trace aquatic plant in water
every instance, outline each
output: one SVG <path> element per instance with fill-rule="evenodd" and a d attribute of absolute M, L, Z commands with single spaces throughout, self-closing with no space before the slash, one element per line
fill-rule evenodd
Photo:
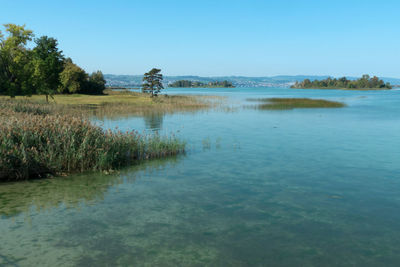
<path fill-rule="evenodd" d="M 262 98 L 258 99 L 246 99 L 249 101 L 259 102 L 260 103 L 254 107 L 262 110 L 285 110 L 299 108 L 338 108 L 347 106 L 343 103 L 335 101 L 332 101 L 321 99 L 297 98 Z"/>
<path fill-rule="evenodd" d="M 18 106 L 10 102 L 0 103 L 0 181 L 18 180 L 23 179 L 38 178 L 56 174 L 82 172 L 90 170 L 97 171 L 109 170 L 129 165 L 136 161 L 145 159 L 156 158 L 177 154 L 183 152 L 185 148 L 185 143 L 178 140 L 175 136 L 165 137 L 156 134 L 144 135 L 134 131 L 125 132 L 105 130 L 80 117 L 68 115 L 51 114 L 47 107 L 41 108 L 40 104 Z"/>

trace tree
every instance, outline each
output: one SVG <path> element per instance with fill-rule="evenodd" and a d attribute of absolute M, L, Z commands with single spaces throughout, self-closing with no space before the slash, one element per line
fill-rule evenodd
<path fill-rule="evenodd" d="M 74 93 L 78 93 L 82 91 L 87 83 L 88 77 L 87 73 L 85 71 L 75 64 L 74 64 L 70 58 L 67 58 L 64 63 L 64 68 L 62 72 L 60 74 L 60 80 L 61 84 L 59 88 L 59 92 L 62 93 L 67 93 L 71 94 Z"/>
<path fill-rule="evenodd" d="M 36 46 L 33 50 L 33 64 L 34 68 L 33 77 L 33 81 L 36 88 L 37 93 L 46 95 L 46 100 L 48 103 L 48 96 L 52 96 L 57 90 L 61 84 L 60 79 L 60 74 L 64 68 L 64 58 L 61 51 L 59 51 L 57 46 L 58 44 L 56 39 L 47 37 L 48 36 L 43 36 L 35 40 Z"/>
<path fill-rule="evenodd" d="M 89 79 L 87 87 L 88 87 L 85 93 L 92 94 L 103 94 L 103 92 L 105 88 L 106 81 L 102 72 L 98 70 L 98 71 L 92 73 L 89 77 Z"/>
<path fill-rule="evenodd" d="M 32 94 L 34 90 L 31 79 L 33 70 L 32 65 L 32 51 L 26 48 L 27 42 L 32 40 L 33 36 L 33 31 L 25 29 L 25 25 L 5 24 L 6 31 L 8 35 L 7 39 L 0 33 L 0 72 L 1 70 L 0 79 L 0 90 L 5 94 L 14 97 L 17 95 L 28 95 Z"/>
<path fill-rule="evenodd" d="M 142 86 L 142 92 L 147 93 L 151 93 L 151 97 L 156 96 L 160 93 L 161 89 L 164 89 L 162 82 L 164 76 L 160 73 L 162 69 L 158 69 L 154 68 L 153 69 L 149 71 L 150 72 L 144 74 L 143 80 L 144 82 Z"/>
<path fill-rule="evenodd" d="M 0 46 L 0 95 L 5 93 L 6 89 L 6 84 L 5 86 L 6 80 L 6 70 L 3 63 L 3 58 L 1 46 Z M 3 40 L 4 36 L 3 37 L 1 30 L 0 33 L 0 41 L 1 41 Z M 0 44 L 1 45 L 3 43 L 1 42 Z"/>
<path fill-rule="evenodd" d="M 365 74 L 360 79 L 356 80 L 349 80 L 345 77 L 337 79 L 328 78 L 324 80 L 315 80 L 311 82 L 309 79 L 305 79 L 302 83 L 297 82 L 290 88 L 341 88 L 358 89 L 373 88 L 390 89 L 393 87 L 388 83 L 384 84 L 384 81 L 375 76 L 371 78 L 369 75 Z"/>

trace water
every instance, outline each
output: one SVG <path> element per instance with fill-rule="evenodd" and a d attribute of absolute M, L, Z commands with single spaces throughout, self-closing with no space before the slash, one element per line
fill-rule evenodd
<path fill-rule="evenodd" d="M 111 175 L 97 174 L 84 174 L 71 177 L 0 185 L 0 265 L 19 266 L 128 266 L 398 266 L 400 262 L 400 113 L 400 91 L 367 92 L 326 90 L 301 90 L 261 88 L 235 88 L 231 89 L 170 89 L 168 93 L 208 94 L 229 96 L 230 109 L 216 110 L 195 113 L 123 118 L 103 121 L 104 127 L 157 131 L 164 133 L 174 133 L 188 142 L 189 152 L 185 155 L 160 161 L 148 162 Z M 301 109 L 282 111 L 265 111 L 242 107 L 255 103 L 246 102 L 246 98 L 270 97 L 274 96 L 323 98 L 345 102 L 349 107 L 338 109 Z"/>

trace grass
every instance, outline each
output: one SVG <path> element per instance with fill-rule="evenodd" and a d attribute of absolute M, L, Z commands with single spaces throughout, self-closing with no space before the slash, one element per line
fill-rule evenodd
<path fill-rule="evenodd" d="M 298 108 L 338 108 L 346 106 L 344 103 L 334 101 L 330 101 L 321 99 L 297 98 L 261 98 L 259 99 L 247 99 L 248 101 L 252 101 L 261 102 L 256 107 L 257 109 L 266 110 L 288 110 Z"/>
<path fill-rule="evenodd" d="M 16 100 L 23 103 L 40 104 L 45 105 L 54 112 L 58 112 L 62 114 L 66 112 L 70 114 L 105 117 L 109 117 L 135 115 L 142 115 L 152 113 L 169 113 L 195 111 L 212 107 L 219 104 L 220 97 L 208 96 L 187 96 L 175 95 L 171 96 L 165 95 L 161 95 L 153 98 L 146 94 L 128 91 L 119 91 L 105 90 L 105 95 L 83 95 L 79 94 L 65 95 L 55 95 L 49 104 L 45 103 L 45 97 L 41 95 L 34 95 L 30 97 L 16 97 Z M 0 100 L 7 100 L 10 98 L 5 96 L 0 96 Z"/>
<path fill-rule="evenodd" d="M 142 135 L 135 131 L 127 132 L 114 132 L 110 130 L 106 131 L 80 116 L 71 115 L 71 109 L 64 105 L 44 104 L 10 100 L 1 100 L 0 105 L 0 181 L 20 180 L 45 177 L 51 175 L 89 171 L 99 171 L 110 170 L 131 164 L 144 159 L 159 158 L 184 152 L 185 144 L 173 136 L 169 137 L 163 137 L 156 134 L 148 135 Z"/>

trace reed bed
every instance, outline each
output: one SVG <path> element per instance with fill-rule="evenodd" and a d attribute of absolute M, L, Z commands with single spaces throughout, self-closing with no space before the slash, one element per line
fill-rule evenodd
<path fill-rule="evenodd" d="M 138 160 L 164 157 L 184 152 L 185 144 L 178 140 L 175 136 L 165 137 L 156 134 L 144 135 L 134 131 L 128 132 L 117 132 L 103 129 L 78 115 L 62 114 L 64 106 L 39 104 L 35 103 L 24 103 L 10 100 L 8 101 L 0 101 L 0 181 L 18 180 L 45 177 L 49 175 L 66 174 L 78 172 L 110 170 L 132 164 Z"/>
<path fill-rule="evenodd" d="M 46 112 L 53 114 L 70 114 L 77 116 L 107 118 L 111 118 L 129 116 L 141 116 L 151 114 L 161 114 L 181 112 L 195 112 L 221 106 L 225 103 L 226 98 L 218 96 L 180 95 L 160 95 L 157 97 L 151 97 L 147 94 L 137 92 L 105 90 L 103 95 L 98 96 L 73 94 L 74 95 L 55 95 L 51 102 L 46 104 L 44 96 L 36 95 L 29 97 L 18 97 L 12 101 L 6 101 L 10 99 L 0 96 L 0 104 L 8 102 L 7 106 L 11 105 L 15 111 L 23 111 L 31 108 Z"/>
<path fill-rule="evenodd" d="M 336 108 L 345 107 L 346 105 L 340 102 L 332 101 L 321 99 L 297 98 L 262 98 L 258 99 L 246 99 L 249 101 L 253 101 L 261 103 L 257 105 L 256 104 L 255 108 L 263 110 L 288 110 L 298 108 Z"/>

